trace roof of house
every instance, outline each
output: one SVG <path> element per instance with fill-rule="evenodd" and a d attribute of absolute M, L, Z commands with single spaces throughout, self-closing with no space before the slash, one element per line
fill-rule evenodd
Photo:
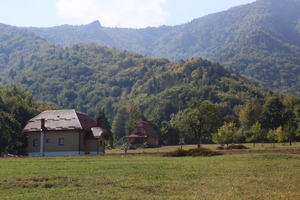
<path fill-rule="evenodd" d="M 106 132 L 100 127 L 95 127 L 91 128 L 91 129 L 93 136 L 93 137 L 98 138 L 102 137 L 102 136 L 106 135 Z"/>
<path fill-rule="evenodd" d="M 41 119 L 45 119 L 45 127 L 48 131 L 57 130 L 80 130 L 91 131 L 91 128 L 96 127 L 97 125 L 96 121 L 84 114 L 77 112 L 74 110 L 48 110 L 41 113 L 35 117 L 30 120 L 23 130 L 23 132 L 35 132 L 40 131 L 41 127 Z"/>
<path fill-rule="evenodd" d="M 132 134 L 133 136 L 136 135 L 141 135 L 140 129 L 141 130 L 142 128 L 145 132 L 145 135 L 149 137 L 149 136 L 152 137 L 159 138 L 159 137 L 158 133 L 154 130 L 153 126 L 149 123 L 144 121 L 139 121 L 141 122 L 138 122 L 136 126 L 129 136 L 129 138 Z"/>

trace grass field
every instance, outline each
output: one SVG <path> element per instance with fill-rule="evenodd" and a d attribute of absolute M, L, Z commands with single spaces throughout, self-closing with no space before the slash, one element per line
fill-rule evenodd
<path fill-rule="evenodd" d="M 67 199 L 90 200 L 100 199 L 111 200 L 116 199 L 129 200 L 184 199 L 226 199 L 230 200 L 237 199 L 281 199 L 300 200 L 300 154 L 242 154 L 240 155 L 225 155 L 213 157 L 195 157 L 171 158 L 156 156 L 85 156 L 63 157 L 25 158 L 10 158 L 0 159 L 0 200 L 50 199 L 61 200 Z"/>
<path fill-rule="evenodd" d="M 127 154 L 128 153 L 161 153 L 166 152 L 173 151 L 179 148 L 181 148 L 182 147 L 178 145 L 176 146 L 164 146 L 157 148 L 148 148 L 144 149 L 128 150 Z M 248 147 L 249 147 L 250 150 L 270 150 L 274 149 L 272 144 L 267 143 L 263 144 L 255 144 L 255 146 L 254 148 L 252 143 L 250 144 L 251 143 L 247 144 L 242 144 L 244 145 Z M 295 143 L 291 146 L 288 144 L 275 144 L 275 149 L 300 149 L 300 143 Z M 106 153 L 110 154 L 119 153 L 124 153 L 124 152 L 121 148 L 123 147 L 119 147 L 111 150 L 107 150 Z M 221 145 L 213 144 L 205 144 L 201 146 L 212 150 L 216 150 L 217 147 Z M 188 149 L 197 148 L 197 146 L 195 145 L 183 145 L 183 149 Z"/>

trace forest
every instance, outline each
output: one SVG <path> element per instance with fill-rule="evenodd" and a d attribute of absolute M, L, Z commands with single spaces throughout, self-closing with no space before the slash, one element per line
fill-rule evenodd
<path fill-rule="evenodd" d="M 32 117 L 43 110 L 49 108 L 74 109 L 87 114 L 95 118 L 100 109 L 107 120 L 116 142 L 129 133 L 137 121 L 142 120 L 150 122 L 161 135 L 161 144 L 184 144 L 219 143 L 223 145 L 233 143 L 254 142 L 291 142 L 298 139 L 299 113 L 299 99 L 295 96 L 283 94 L 263 87 L 260 80 L 270 81 L 279 86 L 272 89 L 280 89 L 284 84 L 287 89 L 291 85 L 297 87 L 297 80 L 293 78 L 297 73 L 297 47 L 290 53 L 282 51 L 282 42 L 271 41 L 269 37 L 258 37 L 250 43 L 254 46 L 245 43 L 243 55 L 250 56 L 249 60 L 262 59 L 256 68 L 250 68 L 258 78 L 247 78 L 239 73 L 234 64 L 226 61 L 225 65 L 197 57 L 184 60 L 173 61 L 165 58 L 153 58 L 125 50 L 120 50 L 95 44 L 84 44 L 80 43 L 69 46 L 62 46 L 53 44 L 27 29 L 0 24 L 0 76 L 2 109 L 1 114 L 1 129 L 7 131 L 1 135 L 5 138 L 1 147 L 1 151 L 14 153 L 24 153 L 23 147 L 26 142 L 20 133 L 26 122 Z M 269 54 L 264 54 L 260 51 L 247 51 L 257 46 L 255 41 L 262 45 L 268 44 L 275 48 L 273 52 L 278 51 L 285 54 L 277 54 L 268 60 Z M 101 27 L 100 23 L 92 23 L 88 28 L 88 32 L 92 32 L 93 28 Z M 244 10 L 240 8 L 233 11 L 241 14 Z M 238 67 L 244 70 L 249 70 L 239 63 Z M 269 6 L 267 1 L 259 1 L 265 6 Z M 253 12 L 261 12 L 260 8 L 256 7 Z M 204 18 L 199 23 L 205 28 Z M 226 12 L 218 15 L 218 17 L 229 14 Z M 233 55 L 242 55 L 237 50 Z M 209 16 L 209 20 L 213 20 L 215 16 Z M 269 65 L 265 69 L 263 64 Z M 190 23 L 195 24 L 197 20 Z M 260 50 L 264 49 L 261 45 Z"/>
<path fill-rule="evenodd" d="M 27 142 L 25 136 L 22 132 L 22 130 L 25 126 L 29 120 L 42 111 L 47 109 L 56 108 L 53 104 L 34 100 L 30 92 L 27 92 L 23 89 L 17 87 L 7 88 L 0 86 L 0 153 L 6 153 L 22 155 L 26 154 L 26 150 L 25 150 Z"/>

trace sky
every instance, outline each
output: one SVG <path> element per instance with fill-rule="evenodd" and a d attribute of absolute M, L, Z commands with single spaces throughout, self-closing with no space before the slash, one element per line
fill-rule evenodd
<path fill-rule="evenodd" d="M 176 25 L 185 23 L 208 14 L 219 12 L 230 8 L 236 6 L 253 2 L 256 0 L 0 0 L 0 23 L 8 24 L 18 26 L 50 27 L 65 24 L 79 25 L 83 24 L 87 24 L 98 19 L 103 26 L 112 27 L 122 27 L 141 28 L 149 26 L 172 25 Z"/>

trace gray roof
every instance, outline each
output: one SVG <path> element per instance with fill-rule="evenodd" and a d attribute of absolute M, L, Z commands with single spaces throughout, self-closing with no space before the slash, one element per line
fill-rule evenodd
<path fill-rule="evenodd" d="M 41 127 L 41 119 L 45 119 L 45 126 L 48 131 L 55 130 L 80 130 L 91 131 L 91 127 L 96 127 L 97 125 L 96 121 L 84 114 L 77 112 L 74 110 L 49 110 L 41 113 L 35 117 L 30 120 L 23 130 L 23 132 L 35 132 L 40 131 Z"/>

